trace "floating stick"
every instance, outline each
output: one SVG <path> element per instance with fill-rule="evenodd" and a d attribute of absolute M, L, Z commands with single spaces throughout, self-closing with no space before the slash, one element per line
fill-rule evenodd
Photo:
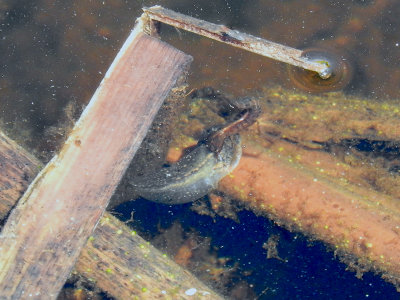
<path fill-rule="evenodd" d="M 160 6 L 153 6 L 149 8 L 143 8 L 143 10 L 148 16 L 150 20 L 160 22 L 197 34 L 226 43 L 233 46 L 255 53 L 311 71 L 317 72 L 322 79 L 326 79 L 331 76 L 332 72 L 329 61 L 325 60 L 311 60 L 304 55 L 304 51 L 289 47 L 231 29 L 223 25 L 218 25 L 169 10 Z"/>

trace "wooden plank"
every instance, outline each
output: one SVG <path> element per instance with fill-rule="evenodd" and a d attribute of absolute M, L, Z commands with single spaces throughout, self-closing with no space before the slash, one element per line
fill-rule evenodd
<path fill-rule="evenodd" d="M 74 274 L 96 283 L 97 287 L 106 292 L 115 299 L 128 299 L 135 296 L 141 299 L 155 299 L 161 296 L 165 298 L 194 299 L 198 298 L 205 299 L 222 299 L 222 297 L 206 286 L 195 277 L 152 246 L 132 230 L 106 211 L 94 233 L 82 251 L 75 266 Z M 0 215 L 7 215 L 9 208 L 17 202 L 20 193 L 28 187 L 30 177 L 32 180 L 41 167 L 41 163 L 0 131 L 0 164 L 2 168 L 0 175 Z M 196 296 L 192 296 L 187 291 L 193 291 L 196 290 Z"/>
<path fill-rule="evenodd" d="M 200 281 L 194 276 L 159 251 L 110 214 L 106 212 L 94 234 L 82 252 L 75 267 L 79 274 L 95 282 L 97 287 L 118 299 L 154 299 L 212 299 L 218 300 L 223 298 Z"/>
<path fill-rule="evenodd" d="M 191 57 L 156 39 L 143 34 L 140 28 L 131 33 L 81 117 L 77 123 L 59 155 L 55 156 L 36 178 L 20 200 L 7 221 L 0 236 L 0 289 L 2 297 L 14 299 L 29 297 L 44 299 L 55 299 L 76 261 L 81 250 L 103 213 L 114 190 L 146 133 L 159 107 L 178 78 L 191 61 Z"/>
<path fill-rule="evenodd" d="M 16 143 L 0 131 L 0 209 L 0 221 L 4 219 L 15 204 L 17 199 L 21 197 L 27 186 L 32 180 L 38 172 L 42 164 L 36 158 L 31 155 Z"/>

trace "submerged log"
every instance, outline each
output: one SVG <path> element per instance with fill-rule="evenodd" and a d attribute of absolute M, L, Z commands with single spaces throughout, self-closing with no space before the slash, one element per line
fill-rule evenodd
<path fill-rule="evenodd" d="M 130 299 L 135 296 L 139 299 L 220 299 L 223 298 L 213 291 L 191 274 L 152 246 L 121 222 L 110 214 L 106 212 L 86 246 L 83 250 L 75 267 L 76 271 L 82 276 L 95 282 L 97 287 L 118 299 Z"/>
<path fill-rule="evenodd" d="M 306 95 L 298 95 L 290 91 L 271 88 L 261 100 L 264 112 L 259 121 L 248 134 L 240 164 L 231 176 L 224 178 L 220 185 L 221 189 L 233 197 L 239 199 L 249 208 L 274 220 L 279 224 L 325 242 L 352 269 L 360 276 L 366 271 L 374 271 L 400 289 L 400 224 L 399 176 L 385 166 L 390 160 L 384 162 L 384 154 L 373 153 L 365 154 L 345 145 L 350 141 L 382 141 L 394 149 L 399 143 L 400 132 L 398 103 L 394 100 L 370 101 L 353 97 L 345 97 L 339 94 L 328 94 L 323 97 Z"/>
<path fill-rule="evenodd" d="M 162 295 L 167 298 L 194 299 L 190 293 L 195 293 L 195 298 L 208 299 L 223 299 L 219 295 L 207 287 L 194 276 L 181 267 L 147 242 L 126 225 L 119 221 L 107 211 L 100 221 L 93 234 L 82 251 L 75 266 L 73 273 L 88 281 L 94 282 L 97 287 L 106 292 L 115 299 L 126 299 L 137 296 L 143 299 L 154 299 Z M 41 167 L 41 163 L 30 154 L 0 131 L 0 162 L 2 169 L 0 176 L 0 215 L 8 215 L 9 207 L 14 205 Z"/>
<path fill-rule="evenodd" d="M 399 174 L 390 168 L 392 162 L 395 168 L 398 164 L 398 149 L 400 133 L 398 104 L 395 100 L 374 102 L 354 97 L 345 97 L 338 93 L 327 94 L 323 97 L 300 94 L 279 88 L 267 88 L 258 98 L 263 112 L 254 125 L 245 132 L 241 132 L 243 152 L 239 165 L 231 174 L 220 181 L 219 189 L 240 202 L 238 209 L 237 202 L 223 201 L 221 197 L 211 197 L 211 207 L 219 214 L 231 216 L 244 206 L 259 215 L 264 215 L 290 230 L 299 231 L 309 237 L 323 241 L 360 277 L 364 271 L 374 271 L 400 289 L 400 229 Z M 211 124 L 204 121 L 224 122 L 210 105 L 209 100 L 199 97 L 193 104 L 194 108 L 182 116 L 182 120 L 189 120 L 176 130 L 192 137 L 195 130 L 202 130 Z M 388 146 L 383 153 L 364 153 L 347 146 L 349 141 L 380 141 Z M 171 143 L 174 148 L 182 148 L 181 138 Z M 384 157 L 388 150 L 392 151 L 391 156 Z"/>
<path fill-rule="evenodd" d="M 143 34 L 138 25 L 126 41 L 76 125 L 61 151 L 37 176 L 11 213 L 0 235 L 0 292 L 2 297 L 16 299 L 22 297 L 55 298 L 71 271 L 83 246 L 99 221 L 116 187 L 139 146 L 160 106 L 179 77 L 191 61 L 191 57 L 161 41 Z"/>
<path fill-rule="evenodd" d="M 303 167 L 299 163 L 285 159 L 284 154 L 279 154 L 275 152 L 278 148 L 286 150 L 297 147 L 285 142 L 275 142 L 272 151 L 248 141 L 245 148 L 239 165 L 230 176 L 225 177 L 220 183 L 220 187 L 223 191 L 240 200 L 257 213 L 265 215 L 287 228 L 302 232 L 307 235 L 322 241 L 331 246 L 349 266 L 353 266 L 361 277 L 363 271 L 374 271 L 382 275 L 384 279 L 400 287 L 400 207 L 398 200 L 378 192 L 361 188 L 350 184 L 340 185 L 326 177 Z M 336 159 L 325 153 L 320 153 L 313 158 L 322 164 Z M 298 149 L 297 153 L 304 158 L 306 154 Z"/>

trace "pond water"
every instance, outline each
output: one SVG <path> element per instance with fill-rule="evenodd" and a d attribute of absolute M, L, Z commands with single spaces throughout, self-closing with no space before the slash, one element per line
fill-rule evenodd
<path fill-rule="evenodd" d="M 304 159 L 296 165 L 310 172 L 318 171 L 342 189 L 344 183 L 389 198 L 388 202 L 399 199 L 400 187 L 399 137 L 400 119 L 399 105 L 400 59 L 400 5 L 394 0 L 313 1 L 309 0 L 293 1 L 254 0 L 250 2 L 225 0 L 205 1 L 79 1 L 8 1 L 0 3 L 0 102 L 0 125 L 12 137 L 44 160 L 48 160 L 59 148 L 82 109 L 88 102 L 141 12 L 141 7 L 158 4 L 176 11 L 296 48 L 328 47 L 349 58 L 354 73 L 347 86 L 335 93 L 311 94 L 312 88 L 301 89 L 290 77 L 288 65 L 162 25 L 162 39 L 193 56 L 194 60 L 188 75 L 189 90 L 209 86 L 219 89 L 234 98 L 249 96 L 257 97 L 264 112 L 257 125 L 244 136 L 289 161 L 301 157 L 311 157 L 312 163 Z M 239 205 L 234 199 L 223 199 L 231 205 L 216 208 L 214 196 L 207 196 L 198 202 L 175 206 L 156 204 L 141 199 L 120 205 L 115 209 L 127 220 L 135 211 L 135 220 L 131 225 L 173 257 L 179 249 L 171 245 L 192 245 L 192 256 L 180 262 L 202 279 L 232 299 L 358 299 L 399 298 L 394 286 L 368 271 L 360 280 L 336 258 L 331 245 L 327 247 L 319 241 L 311 241 L 299 232 L 298 224 L 288 224 L 281 220 L 282 228 L 244 204 Z M 207 118 L 214 117 L 212 110 L 195 114 L 205 103 L 190 99 L 182 116 L 192 126 L 177 126 L 171 145 L 183 147 L 188 140 L 198 138 L 198 128 L 209 128 Z M 134 195 L 117 200 L 125 201 L 134 200 Z M 348 264 L 354 261 L 340 257 Z M 147 211 L 155 212 L 149 219 Z"/>

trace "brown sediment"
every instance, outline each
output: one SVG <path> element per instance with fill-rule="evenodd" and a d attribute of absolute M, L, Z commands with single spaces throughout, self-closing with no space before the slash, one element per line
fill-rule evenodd
<path fill-rule="evenodd" d="M 226 193 L 239 199 L 244 202 L 252 209 L 271 218 L 290 229 L 299 230 L 310 236 L 324 241 L 343 254 L 355 255 L 357 262 L 364 268 L 381 272 L 393 282 L 398 285 L 400 281 L 400 203 L 391 197 L 384 195 L 372 190 L 362 189 L 354 185 L 341 186 L 296 162 L 291 161 L 275 152 L 266 150 L 255 144 L 247 142 L 239 165 L 230 176 L 225 177 L 220 183 L 220 188 Z"/>

